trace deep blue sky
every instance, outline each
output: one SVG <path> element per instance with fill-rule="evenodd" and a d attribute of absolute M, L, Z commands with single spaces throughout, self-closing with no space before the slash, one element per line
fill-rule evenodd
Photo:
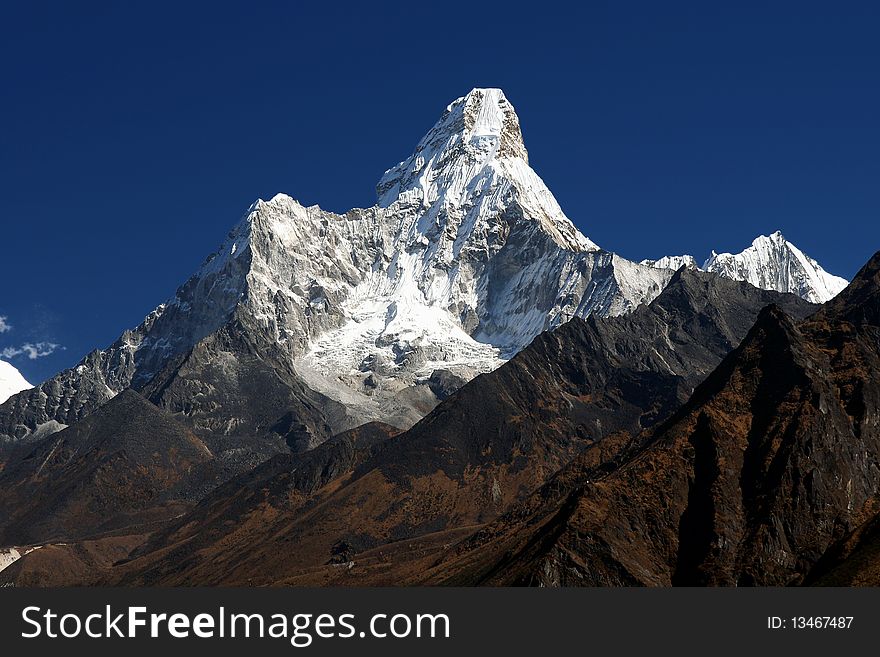
<path fill-rule="evenodd" d="M 850 277 L 880 245 L 880 10 L 874 2 L 705 3 L 645 2 L 528 3 L 497 2 L 267 3 L 144 3 L 86 2 L 49 4 L 38 0 L 0 9 L 0 226 L 0 312 L 14 328 L 0 334 L 0 348 L 45 341 L 66 347 L 50 357 L 11 359 L 33 383 L 74 362 L 92 348 L 105 346 L 171 294 L 218 244 L 254 198 L 287 192 L 302 202 L 338 211 L 374 203 L 374 186 L 384 170 L 405 157 L 450 101 L 476 86 L 501 86 L 517 109 L 533 165 L 583 232 L 600 245 L 634 259 L 686 252 L 705 258 L 710 250 L 742 250 L 758 234 L 779 230 L 834 273 Z"/>

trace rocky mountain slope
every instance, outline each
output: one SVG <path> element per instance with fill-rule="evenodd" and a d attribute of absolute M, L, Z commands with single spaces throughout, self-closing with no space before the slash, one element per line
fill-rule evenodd
<path fill-rule="evenodd" d="M 801 318 L 815 308 L 795 297 L 760 291 L 749 285 L 682 268 L 658 298 L 629 316 L 572 321 L 541 336 L 506 365 L 465 385 L 410 431 L 395 437 L 391 427 L 368 426 L 299 455 L 279 455 L 208 494 L 189 512 L 123 548 L 123 536 L 35 551 L 19 559 L 5 574 L 9 582 L 164 584 L 617 584 L 755 584 L 804 582 L 833 549 L 876 514 L 875 415 L 880 336 L 880 253 L 841 296 L 799 324 L 776 305 L 759 308 L 773 300 Z M 714 358 L 719 364 L 704 382 L 692 364 Z M 60 582 L 51 565 L 68 562 L 80 573 Z M 746 339 L 725 360 L 721 354 L 747 330 Z M 600 427 L 602 417 L 623 417 L 618 426 Z M 675 411 L 692 384 L 699 384 L 687 402 Z M 736 544 L 735 553 L 712 556 Z"/>
<path fill-rule="evenodd" d="M 880 405 L 880 252 L 860 272 L 848 288 L 815 315 L 798 324 L 776 306 L 766 308 L 742 344 L 726 358 L 670 420 L 621 446 L 614 458 L 597 464 L 586 459 L 576 460 L 534 496 L 451 552 L 427 579 L 436 582 L 563 585 L 783 585 L 804 583 L 823 558 L 833 563 L 839 542 L 876 514 L 880 489 L 880 436 L 876 421 Z M 871 553 L 865 540 L 860 554 Z M 872 538 L 870 526 L 861 536 Z"/>
<path fill-rule="evenodd" d="M 829 549 L 807 576 L 805 584 L 817 586 L 866 586 L 875 587 L 880 586 L 880 514 L 873 517 Z"/>
<path fill-rule="evenodd" d="M 0 545 L 29 545 L 52 541 L 70 541 L 115 530 L 159 521 L 180 513 L 180 502 L 197 500 L 216 477 L 213 464 L 214 456 L 205 444 L 188 429 L 132 391 L 125 391 L 86 419 L 45 439 L 9 462 L 0 472 L 0 506 L 3 510 L 3 520 L 0 524 Z"/>
<path fill-rule="evenodd" d="M 757 237 L 749 247 L 737 254 L 713 252 L 700 269 L 731 279 L 745 281 L 759 288 L 795 294 L 813 303 L 823 303 L 831 299 L 848 285 L 846 280 L 828 273 L 812 258 L 806 255 L 792 243 L 788 242 L 780 232 L 776 231 L 770 235 Z M 689 255 L 679 256 L 668 256 L 655 261 L 645 259 L 642 264 L 663 268 L 677 269 L 682 266 L 698 269 L 695 259 Z"/>
<path fill-rule="evenodd" d="M 174 523 L 123 569 L 125 582 L 171 583 L 265 581 L 267 577 L 302 577 L 314 582 L 338 572 L 331 560 L 342 545 L 351 560 L 360 561 L 363 553 L 411 540 L 442 543 L 494 517 L 529 494 L 555 472 L 595 444 L 605 445 L 608 434 L 651 426 L 670 415 L 745 334 L 765 303 L 777 301 L 802 318 L 816 309 L 793 295 L 782 295 L 702 273 L 682 270 L 655 301 L 624 317 L 575 319 L 541 336 L 504 366 L 465 385 L 413 428 L 355 464 L 323 490 L 313 490 L 314 501 L 291 508 L 288 479 L 295 466 L 261 468 L 258 475 L 243 475 L 207 497 L 193 513 Z M 256 476 L 264 493 L 245 506 L 230 507 L 230 496 L 240 500 L 240 490 L 250 490 Z M 298 546 L 297 556 L 276 564 L 278 540 Z M 207 517 L 215 529 L 204 532 Z M 360 570 L 347 573 L 347 577 L 363 576 Z"/>

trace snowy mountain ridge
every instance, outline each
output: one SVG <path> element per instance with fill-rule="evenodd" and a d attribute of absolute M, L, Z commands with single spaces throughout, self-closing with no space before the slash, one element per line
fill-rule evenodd
<path fill-rule="evenodd" d="M 231 329 L 258 353 L 272 353 L 272 365 L 298 377 L 312 389 L 355 410 L 351 422 L 394 417 L 403 425 L 414 423 L 435 401 L 411 392 L 440 370 L 465 380 L 499 366 L 539 334 L 575 317 L 621 315 L 655 299 L 675 273 L 671 267 L 629 261 L 597 246 L 576 228 L 530 165 L 515 110 L 499 89 L 476 89 L 452 102 L 409 157 L 385 172 L 377 186 L 377 204 L 338 215 L 315 206 L 306 207 L 283 193 L 254 203 L 230 232 L 221 246 L 173 296 L 107 349 L 92 352 L 79 365 L 0 405 L 0 438 L 17 439 L 51 431 L 80 419 L 127 387 L 142 388 L 220 330 Z"/>
<path fill-rule="evenodd" d="M 395 398 L 441 369 L 465 380 L 498 366 L 541 333 L 574 316 L 623 314 L 656 297 L 674 273 L 631 262 L 600 248 L 578 231 L 529 164 L 516 113 L 500 89 L 476 89 L 451 103 L 411 156 L 387 171 L 377 185 L 377 205 L 337 215 L 315 206 L 305 207 L 284 193 L 254 203 L 219 248 L 171 298 L 107 349 L 91 353 L 82 362 L 0 409 L 0 434 L 20 438 L 52 423 L 71 424 L 128 386 L 142 388 L 166 367 L 223 326 L 235 325 L 257 349 L 275 349 L 310 387 L 350 407 L 361 407 L 360 420 L 384 416 L 408 401 Z M 409 412 L 409 423 L 425 412 L 423 399 L 418 412 Z"/>
<path fill-rule="evenodd" d="M 749 247 L 737 254 L 713 252 L 700 268 L 693 257 L 689 255 L 664 257 L 658 260 L 643 260 L 642 264 L 659 268 L 677 269 L 683 266 L 704 271 L 728 278 L 747 282 L 758 288 L 795 294 L 813 303 L 823 303 L 831 299 L 846 287 L 848 281 L 825 271 L 816 260 L 808 256 L 785 238 L 779 230 L 768 236 L 758 236 Z"/>

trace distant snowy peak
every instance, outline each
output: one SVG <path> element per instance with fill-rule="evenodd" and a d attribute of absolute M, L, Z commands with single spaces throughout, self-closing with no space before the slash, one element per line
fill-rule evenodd
<path fill-rule="evenodd" d="M 0 405 L 14 394 L 33 387 L 14 366 L 7 362 L 0 360 Z"/>
<path fill-rule="evenodd" d="M 848 281 L 825 271 L 817 262 L 785 239 L 781 232 L 777 231 L 770 235 L 757 237 L 748 248 L 737 254 L 713 252 L 700 269 L 728 278 L 747 282 L 759 288 L 795 294 L 812 303 L 823 303 L 834 297 L 847 286 Z M 695 268 L 696 264 L 692 256 L 668 256 L 655 261 L 646 260 L 642 262 L 655 267 L 678 269 L 682 264 Z"/>
<path fill-rule="evenodd" d="M 683 266 L 689 269 L 701 269 L 692 255 L 682 255 L 680 256 L 665 256 L 657 260 L 642 260 L 640 264 L 656 268 L 678 270 Z"/>
<path fill-rule="evenodd" d="M 846 287 L 848 281 L 825 271 L 816 260 L 806 255 L 783 237 L 782 233 L 778 231 L 769 236 L 760 236 L 753 241 L 752 246 L 737 254 L 714 254 L 703 264 L 703 269 L 730 278 L 746 281 L 760 288 L 794 293 L 811 302 L 823 303 L 831 299 Z"/>

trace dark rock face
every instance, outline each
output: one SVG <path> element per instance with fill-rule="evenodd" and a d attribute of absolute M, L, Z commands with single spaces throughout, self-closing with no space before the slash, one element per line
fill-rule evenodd
<path fill-rule="evenodd" d="M 630 442 L 613 460 L 598 465 L 576 460 L 528 502 L 471 538 L 434 570 L 428 581 L 454 583 L 574 585 L 783 585 L 803 583 L 808 576 L 820 580 L 822 570 L 809 575 L 829 549 L 873 515 L 880 485 L 880 430 L 875 419 L 880 411 L 880 329 L 876 324 L 879 253 L 835 302 L 798 326 L 775 305 L 765 309 L 743 343 L 698 387 L 689 401 L 667 421 Z M 865 530 L 860 555 L 870 551 L 872 532 Z M 842 569 L 825 566 L 826 577 Z"/>
<path fill-rule="evenodd" d="M 0 445 L 40 435 L 40 425 L 55 431 L 54 422 L 69 425 L 87 416 L 125 388 L 140 388 L 172 359 L 180 357 L 200 341 L 230 321 L 244 285 L 244 280 L 251 261 L 250 250 L 238 258 L 229 258 L 224 271 L 200 272 L 179 287 L 173 301 L 155 308 L 137 328 L 126 331 L 106 350 L 96 350 L 86 356 L 76 367 L 63 371 L 37 387 L 13 397 L 0 406 Z"/>
<path fill-rule="evenodd" d="M 213 466 L 214 456 L 205 444 L 191 430 L 131 391 L 125 391 L 88 417 L 75 425 L 29 446 L 3 470 L 0 476 L 0 545 L 15 545 L 72 540 L 134 526 L 163 521 L 203 495 L 205 485 L 212 487 L 217 474 Z"/>
<path fill-rule="evenodd" d="M 250 445 L 265 439 L 282 440 L 292 451 L 304 451 L 321 443 L 333 434 L 327 418 L 343 413 L 338 404 L 309 389 L 281 359 L 274 359 L 272 346 L 255 345 L 247 339 L 248 332 L 240 329 L 233 323 L 199 342 L 193 349 L 170 363 L 141 390 L 146 397 L 160 407 L 183 418 L 202 434 L 219 440 L 225 437 L 247 438 Z"/>
<path fill-rule="evenodd" d="M 82 369 L 67 370 L 40 385 L 13 396 L 0 405 L 0 451 L 37 430 L 40 425 L 53 422 L 69 426 L 92 412 L 111 398 L 115 391 L 109 388 L 101 371 L 105 366 L 106 354 L 96 351 L 88 355 L 81 363 Z M 120 362 L 120 369 L 129 369 L 126 364 Z"/>
<path fill-rule="evenodd" d="M 880 258 L 875 254 L 857 274 L 846 290 L 823 306 L 819 316 L 823 317 L 830 321 L 836 320 L 861 327 L 880 326 Z"/>
<path fill-rule="evenodd" d="M 438 369 L 433 371 L 430 376 L 427 383 L 431 390 L 439 401 L 443 401 L 463 387 L 466 383 L 466 380 L 455 374 L 447 370 Z"/>
<path fill-rule="evenodd" d="M 880 514 L 875 516 L 830 548 L 805 579 L 805 584 L 817 586 L 880 586 Z"/>

